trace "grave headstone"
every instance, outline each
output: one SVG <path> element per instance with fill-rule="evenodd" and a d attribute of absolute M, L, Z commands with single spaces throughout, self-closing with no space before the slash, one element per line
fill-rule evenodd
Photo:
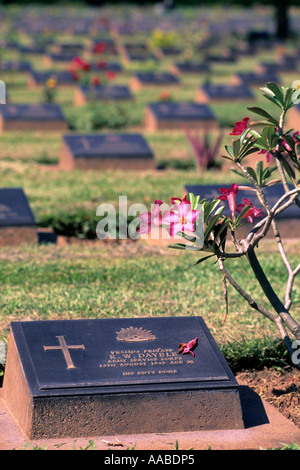
<path fill-rule="evenodd" d="M 0 246 L 12 245 L 16 246 L 24 243 L 35 244 L 38 240 L 36 223 L 31 209 L 26 196 L 22 188 L 0 188 Z"/>
<path fill-rule="evenodd" d="M 72 60 L 78 55 L 71 52 L 66 52 L 62 53 L 48 53 L 44 55 L 44 64 L 48 67 L 56 66 L 61 65 L 66 66 L 64 65 L 69 64 L 73 61 Z"/>
<path fill-rule="evenodd" d="M 180 86 L 180 81 L 174 74 L 165 72 L 139 72 L 132 77 L 130 82 L 130 86 L 133 91 L 138 91 L 146 88 L 159 87 L 167 87 Z"/>
<path fill-rule="evenodd" d="M 169 47 L 160 47 L 160 49 L 162 56 L 168 57 L 177 56 L 181 54 L 183 50 L 178 47 L 172 46 Z"/>
<path fill-rule="evenodd" d="M 214 129 L 218 127 L 218 123 L 215 116 L 207 104 L 202 104 L 191 102 L 171 102 L 169 103 L 152 103 L 148 104 L 145 110 L 144 120 L 145 128 L 150 131 L 169 129 L 181 129 L 185 126 L 189 128 L 200 129 Z"/>
<path fill-rule="evenodd" d="M 238 384 L 208 329 L 201 317 L 158 317 L 154 318 L 133 318 L 12 322 L 7 355 L 2 397 L 5 404 L 28 439 L 45 439 L 72 436 L 95 436 L 119 434 L 133 434 L 244 428 Z M 192 339 L 194 343 L 190 353 L 182 354 L 181 343 L 188 344 Z"/>
<path fill-rule="evenodd" d="M 183 74 L 192 74 L 196 75 L 210 72 L 210 67 L 207 63 L 201 62 L 183 61 L 185 62 L 177 62 L 171 66 L 171 70 L 174 74 L 178 75 Z"/>
<path fill-rule="evenodd" d="M 21 45 L 23 46 L 19 46 L 18 49 L 21 54 L 36 55 L 41 55 L 45 53 L 45 47 L 39 46 L 27 46 Z"/>
<path fill-rule="evenodd" d="M 298 69 L 297 64 L 291 61 L 292 62 L 265 62 L 261 63 L 256 66 L 256 71 L 259 73 L 274 73 L 278 74 L 288 72 L 286 73 L 291 73 L 298 74 Z"/>
<path fill-rule="evenodd" d="M 284 211 L 275 217 L 281 236 L 285 238 L 299 238 L 300 230 L 300 208 L 295 204 L 293 204 Z M 217 185 L 187 185 L 183 188 L 185 194 L 190 192 L 196 195 L 200 195 L 201 200 L 204 199 L 211 200 L 220 196 L 220 187 L 225 187 L 230 188 L 230 185 L 222 184 Z M 267 214 L 257 197 L 255 192 L 249 188 L 250 189 L 239 189 L 235 199 L 237 204 L 243 203 L 243 199 L 245 198 L 252 202 L 252 204 L 258 208 L 262 209 L 265 217 Z M 264 192 L 268 202 L 272 206 L 284 195 L 284 191 L 281 185 L 276 185 L 265 188 Z M 244 226 L 237 230 L 239 235 L 241 237 L 246 235 L 254 224 L 250 225 L 247 221 Z M 228 211 L 228 206 L 227 201 L 220 201 L 220 204 L 223 204 Z M 271 229 L 267 235 L 273 237 L 273 232 Z M 260 218 L 255 220 L 259 222 Z M 293 189 L 291 185 L 289 189 Z"/>
<path fill-rule="evenodd" d="M 205 57 L 205 62 L 214 63 L 225 63 L 223 64 L 230 63 L 228 64 L 234 63 L 237 61 L 237 57 L 235 54 L 229 53 L 225 53 L 227 54 L 219 54 L 221 55 L 215 54 L 207 54 Z"/>
<path fill-rule="evenodd" d="M 81 55 L 84 49 L 84 48 L 83 44 L 77 43 L 54 43 L 52 47 L 54 53 L 63 54 Z"/>
<path fill-rule="evenodd" d="M 0 71 L 3 72 L 10 72 L 8 73 L 15 72 L 30 72 L 32 67 L 30 63 L 25 61 L 1 61 L 0 64 Z"/>
<path fill-rule="evenodd" d="M 152 52 L 148 50 L 147 46 L 142 43 L 141 44 L 137 43 L 136 44 L 132 43 L 134 44 L 126 44 L 120 47 L 120 54 L 125 63 L 129 63 L 133 61 L 139 61 L 143 62 L 148 61 L 155 61 L 158 59 L 157 58 Z"/>
<path fill-rule="evenodd" d="M 92 45 L 90 47 L 90 52 L 95 55 L 99 54 L 110 55 L 118 55 L 118 50 L 114 40 L 113 39 L 103 38 L 99 38 L 94 40 Z"/>
<path fill-rule="evenodd" d="M 67 87 L 77 85 L 77 81 L 74 78 L 70 71 L 66 70 L 50 71 L 40 71 L 32 70 L 28 75 L 27 83 L 29 88 L 44 87 L 47 81 L 53 77 L 56 81 L 56 87 Z"/>
<path fill-rule="evenodd" d="M 65 131 L 69 128 L 61 109 L 57 104 L 52 103 L 46 104 L 10 104 L 0 107 L 0 132 L 7 131 L 35 130 L 48 131 Z"/>
<path fill-rule="evenodd" d="M 136 134 L 107 134 L 87 135 L 84 134 L 80 135 L 65 135 L 63 138 L 60 160 L 60 165 L 62 169 L 71 170 L 78 168 L 84 170 L 94 169 L 95 170 L 101 170 L 109 168 L 113 169 L 136 170 L 154 169 L 154 155 L 146 140 L 142 135 Z"/>
<path fill-rule="evenodd" d="M 218 102 L 231 101 L 252 100 L 256 97 L 251 90 L 247 85 L 216 85 L 210 84 L 208 85 L 204 85 L 197 89 L 196 94 L 195 101 L 199 103 Z"/>
<path fill-rule="evenodd" d="M 257 87 L 264 86 L 266 83 L 271 82 L 279 84 L 280 82 L 279 78 L 277 74 L 272 72 L 257 73 L 253 72 L 237 72 L 231 77 L 231 81 L 232 85 L 240 86 L 245 85 L 251 87 Z"/>
<path fill-rule="evenodd" d="M 76 88 L 74 99 L 74 106 L 80 106 L 88 102 L 103 101 L 123 101 L 132 100 L 133 96 L 129 88 L 125 85 L 99 85 L 95 86 L 91 85 L 86 86 L 84 85 Z"/>
<path fill-rule="evenodd" d="M 102 60 L 98 60 L 98 61 L 91 63 L 91 70 L 97 72 L 109 71 L 117 73 L 119 73 L 123 71 L 123 67 L 119 63 L 115 62 L 109 62 Z"/>

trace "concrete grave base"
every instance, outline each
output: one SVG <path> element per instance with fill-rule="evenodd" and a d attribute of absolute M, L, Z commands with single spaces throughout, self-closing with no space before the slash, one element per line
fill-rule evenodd
<path fill-rule="evenodd" d="M 179 130 L 183 132 L 184 125 L 190 129 L 209 130 L 218 130 L 218 125 L 217 121 L 208 119 L 206 120 L 202 119 L 196 120 L 191 120 L 187 121 L 183 119 L 182 121 L 178 120 L 158 119 L 150 108 L 146 108 L 144 112 L 144 126 L 145 130 L 149 131 L 164 130 Z"/>
<path fill-rule="evenodd" d="M 243 429 L 244 425 L 238 385 L 231 372 L 224 369 L 212 349 L 212 366 L 210 370 L 211 378 L 204 373 L 201 385 L 195 386 L 190 378 L 183 388 L 180 381 L 175 385 L 168 384 L 165 389 L 159 385 L 163 374 L 179 372 L 167 367 L 180 367 L 172 365 L 175 360 L 168 349 L 167 357 L 172 359 L 162 361 L 163 367 L 159 365 L 160 378 L 153 389 L 145 383 L 139 390 L 120 386 L 115 394 L 112 387 L 108 388 L 109 378 L 105 379 L 105 389 L 85 387 L 84 392 L 80 388 L 75 392 L 74 383 L 69 390 L 50 389 L 45 392 L 46 385 L 39 384 L 39 392 L 34 391 L 26 380 L 26 367 L 20 356 L 23 350 L 21 345 L 18 331 L 11 330 L 8 344 L 7 359 L 4 378 L 2 399 L 23 432 L 28 439 L 45 439 L 80 436 L 84 437 L 110 434 L 111 430 L 119 434 L 146 433 L 162 433 L 175 431 L 180 432 L 219 429 Z M 206 357 L 205 349 L 210 347 L 203 333 L 199 330 L 202 355 Z M 129 367 L 122 361 L 122 371 Z M 26 325 L 35 327 L 36 323 L 26 323 Z M 81 328 L 88 324 L 80 322 Z M 98 326 L 93 322 L 93 331 Z M 140 374 L 147 373 L 143 369 Z M 77 369 L 72 363 L 71 368 Z M 82 344 L 81 349 L 86 349 Z"/>
<path fill-rule="evenodd" d="M 113 428 L 115 433 L 132 434 L 138 429 L 143 433 L 161 433 L 170 432 L 174 429 L 181 431 L 205 429 L 240 429 L 244 427 L 241 410 L 238 390 L 207 390 L 199 391 L 152 393 L 93 395 L 59 397 L 32 397 L 29 392 L 22 373 L 22 368 L 16 352 L 14 343 L 10 339 L 10 344 L 15 349 L 8 352 L 9 362 L 7 366 L 9 371 L 3 391 L 3 401 L 14 415 L 18 423 L 28 439 L 44 439 L 74 436 L 93 436 L 109 434 Z"/>
<path fill-rule="evenodd" d="M 37 244 L 38 240 L 37 227 L 15 226 L 9 227 L 0 227 L 0 246 L 17 246 L 21 244 Z"/>
<path fill-rule="evenodd" d="M 45 132 L 52 131 L 59 131 L 64 132 L 68 130 L 68 124 L 64 121 L 58 121 L 27 120 L 29 121 L 23 120 L 17 120 L 5 121 L 0 115 L 0 132 L 13 131 L 41 131 Z"/>
<path fill-rule="evenodd" d="M 86 170 L 95 170 L 116 169 L 140 171 L 145 170 L 151 170 L 155 169 L 155 160 L 151 151 L 151 150 L 146 147 L 139 150 L 138 157 L 134 152 L 134 148 L 132 148 L 132 156 L 129 150 L 127 155 L 122 154 L 125 144 L 120 143 L 120 148 L 115 150 L 113 146 L 114 142 L 112 142 L 112 148 L 111 153 L 107 156 L 107 148 L 105 152 L 99 148 L 98 151 L 94 148 L 94 154 L 92 155 L 82 153 L 82 155 L 75 155 L 70 146 L 65 140 L 63 140 L 60 152 L 60 159 L 59 166 L 62 170 L 71 171 L 75 169 Z"/>
<path fill-rule="evenodd" d="M 0 450 L 8 450 L 21 449 L 29 444 L 29 450 L 36 446 L 42 448 L 46 445 L 47 450 L 68 450 L 84 448 L 89 444 L 89 439 L 93 440 L 97 450 L 113 450 L 117 454 L 118 450 L 132 449 L 139 450 L 169 450 L 174 449 L 177 441 L 181 450 L 208 450 L 250 450 L 269 449 L 282 447 L 282 444 L 300 443 L 300 429 L 285 417 L 275 408 L 263 400 L 250 388 L 241 384 L 240 392 L 245 428 L 232 430 L 190 431 L 178 432 L 138 434 L 138 427 L 135 434 L 119 435 L 112 428 L 110 434 L 81 438 L 77 436 L 52 439 L 34 439 L 28 440 L 20 430 L 2 400 L 2 392 L 0 388 Z"/>

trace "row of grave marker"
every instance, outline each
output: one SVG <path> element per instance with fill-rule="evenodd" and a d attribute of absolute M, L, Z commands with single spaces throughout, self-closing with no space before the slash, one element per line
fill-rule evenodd
<path fill-rule="evenodd" d="M 28 201 L 27 197 L 22 188 L 0 188 L 0 246 L 27 244 L 34 244 L 47 242 L 56 243 L 56 238 L 54 234 L 38 230 L 33 212 Z M 284 211 L 276 217 L 277 222 L 281 235 L 285 238 L 298 238 L 299 234 L 299 226 L 300 220 L 298 207 L 291 205 L 288 209 Z M 192 193 L 198 196 L 202 199 L 212 200 L 220 195 L 219 185 L 186 185 L 183 189 L 183 194 Z M 241 188 L 236 197 L 236 203 L 242 202 L 244 198 L 250 199 L 255 206 L 262 209 L 265 215 L 265 211 L 256 195 L 251 189 Z M 265 189 L 265 194 L 270 204 L 274 205 L 283 194 L 283 189 L 280 184 Z M 246 224 L 239 232 L 239 236 L 243 236 L 249 229 L 249 224 Z M 84 146 L 84 142 L 80 142 L 81 147 Z M 135 164 L 138 166 L 138 159 Z M 148 238 L 151 240 L 151 233 Z M 80 139 L 78 136 L 74 139 Z M 158 243 L 157 239 L 154 243 Z"/>

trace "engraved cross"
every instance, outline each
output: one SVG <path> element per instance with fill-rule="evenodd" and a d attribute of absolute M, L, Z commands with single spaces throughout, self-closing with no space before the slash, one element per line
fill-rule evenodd
<path fill-rule="evenodd" d="M 67 364 L 67 369 L 74 369 L 76 368 L 73 363 L 72 359 L 70 355 L 69 349 L 79 349 L 83 350 L 85 349 L 84 345 L 67 345 L 64 336 L 56 336 L 58 340 L 59 344 L 59 346 L 44 346 L 44 350 L 46 351 L 51 350 L 62 350 L 65 359 Z"/>

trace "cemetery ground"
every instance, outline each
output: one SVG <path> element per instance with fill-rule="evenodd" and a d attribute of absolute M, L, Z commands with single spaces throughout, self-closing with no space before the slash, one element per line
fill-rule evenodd
<path fill-rule="evenodd" d="M 222 170 L 224 145 L 232 140 L 229 133 L 235 122 L 250 114 L 245 108 L 253 103 L 212 103 L 211 107 L 224 131 L 224 135 L 216 167 L 208 171 L 197 172 L 191 148 L 184 132 L 170 131 L 147 132 L 143 127 L 143 113 L 147 103 L 159 100 L 160 95 L 166 88 L 136 91 L 134 105 L 127 103 L 102 105 L 107 117 L 100 121 L 95 104 L 87 104 L 77 108 L 73 107 L 74 89 L 57 89 L 55 102 L 61 105 L 72 132 L 141 132 L 153 150 L 158 169 L 139 172 L 116 170 L 63 172 L 58 167 L 62 137 L 61 132 L 18 131 L 3 133 L 0 137 L 0 177 L 2 187 L 23 187 L 39 227 L 50 227 L 64 237 L 62 244 L 12 247 L 0 247 L 0 340 L 7 342 L 10 321 L 129 317 L 182 316 L 202 316 L 234 373 L 300 428 L 300 373 L 291 366 L 273 327 L 267 320 L 252 310 L 233 290 L 229 289 L 229 312 L 226 318 L 222 278 L 217 266 L 209 260 L 199 266 L 192 266 L 197 259 L 194 255 L 175 251 L 164 245 L 148 244 L 142 241 L 101 241 L 95 237 L 96 209 L 100 203 L 111 203 L 117 207 L 119 195 L 127 195 L 128 204 L 139 203 L 150 205 L 156 198 L 168 202 L 175 192 L 180 198 L 185 184 L 230 183 L 243 181 L 231 172 Z M 283 287 L 286 277 L 281 260 L 272 241 L 264 241 L 257 253 L 275 289 L 284 297 Z M 27 88 L 27 79 L 25 73 L 1 74 L 1 79 L 9 84 L 9 103 L 38 103 L 43 101 L 43 90 Z M 215 64 L 212 82 L 227 83 L 234 71 L 252 71 L 257 61 L 272 60 L 275 51 L 262 51 L 258 56 L 241 58 L 237 64 Z M 206 77 L 182 76 L 180 88 L 168 90 L 173 101 L 195 100 L 195 89 Z M 260 293 L 246 265 L 232 260 L 229 268 L 253 296 L 259 299 Z M 133 70 L 145 68 L 145 64 L 129 65 L 114 80 L 114 84 L 129 84 Z M 299 241 L 290 240 L 287 246 L 292 261 L 296 264 L 300 254 Z M 295 317 L 300 320 L 300 286 L 296 281 L 293 299 Z M 147 70 L 158 69 L 167 70 L 175 59 L 168 57 L 160 65 L 146 64 Z M 284 85 L 290 86 L 295 77 L 285 72 L 281 76 Z M 47 68 L 38 57 L 30 57 L 31 63 L 40 69 Z M 4 51 L 4 60 L 18 59 L 16 51 Z M 255 105 L 260 106 L 260 91 L 255 89 Z M 0 364 L 0 385 L 4 369 Z M 70 35 L 65 40 L 75 40 Z"/>

